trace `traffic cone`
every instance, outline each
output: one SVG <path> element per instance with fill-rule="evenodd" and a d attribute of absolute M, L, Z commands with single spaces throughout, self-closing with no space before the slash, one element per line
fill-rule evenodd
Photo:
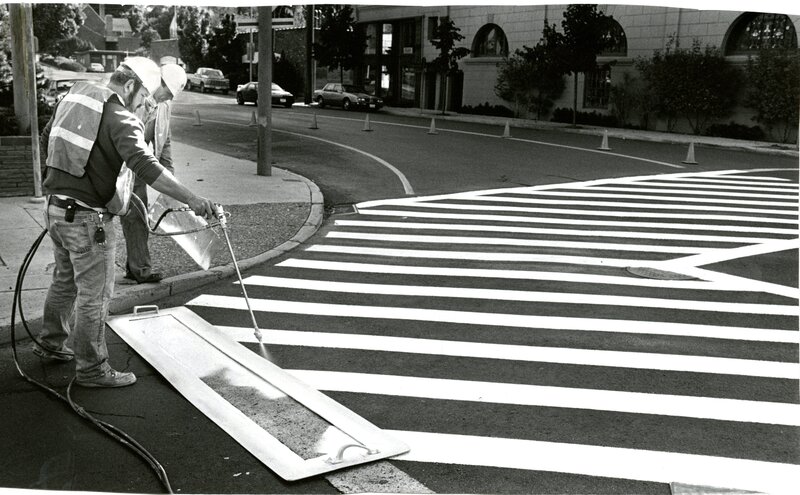
<path fill-rule="evenodd" d="M 256 114 L 255 111 L 252 111 L 251 118 L 251 122 L 250 120 L 249 126 L 257 126 Z"/>
<path fill-rule="evenodd" d="M 504 132 L 502 136 L 502 138 L 509 138 L 511 137 L 510 130 L 510 124 L 508 120 L 507 121 L 505 125 Z"/>
<path fill-rule="evenodd" d="M 698 164 L 695 160 L 694 142 L 690 142 L 690 143 L 686 159 L 682 161 L 682 163 L 687 164 Z"/>
<path fill-rule="evenodd" d="M 311 126 L 310 124 L 309 129 L 319 129 L 317 123 L 317 116 L 315 111 L 313 114 Z"/>
<path fill-rule="evenodd" d="M 611 149 L 608 144 L 608 132 L 609 131 L 605 130 L 604 131 L 603 137 L 601 145 L 598 149 L 599 150 L 608 151 L 612 150 Z"/>
<path fill-rule="evenodd" d="M 430 130 L 428 132 L 429 135 L 435 135 L 439 133 L 436 131 L 435 122 L 435 117 L 432 117 L 430 126 Z"/>
<path fill-rule="evenodd" d="M 368 113 L 367 112 L 365 119 L 363 131 L 372 131 L 371 127 L 370 126 L 370 118 Z"/>
<path fill-rule="evenodd" d="M 196 126 L 200 126 L 202 125 L 201 122 L 199 110 L 195 110 L 196 118 L 196 122 L 192 125 Z"/>

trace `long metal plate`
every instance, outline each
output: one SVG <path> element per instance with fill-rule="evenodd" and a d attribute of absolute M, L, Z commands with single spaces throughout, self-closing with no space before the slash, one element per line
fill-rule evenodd
<path fill-rule="evenodd" d="M 388 435 L 371 423 L 223 334 L 216 328 L 185 307 L 175 308 L 110 317 L 107 324 L 173 385 L 182 395 L 251 453 L 285 480 L 296 480 L 347 467 L 398 455 L 409 450 L 408 446 Z"/>

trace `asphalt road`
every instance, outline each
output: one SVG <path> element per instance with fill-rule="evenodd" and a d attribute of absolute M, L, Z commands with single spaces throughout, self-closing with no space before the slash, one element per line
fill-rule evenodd
<path fill-rule="evenodd" d="M 704 148 L 700 165 L 680 168 L 686 147 L 635 141 L 615 142 L 613 153 L 598 153 L 596 137 L 547 131 L 515 130 L 513 139 L 502 139 L 497 126 L 441 122 L 438 135 L 427 135 L 429 121 L 372 113 L 371 132 L 364 132 L 364 114 L 316 109 L 318 129 L 308 129 L 314 109 L 273 109 L 273 162 L 312 179 L 320 186 L 331 209 L 325 226 L 305 247 L 247 273 L 248 291 L 274 362 L 372 422 L 411 444 L 412 451 L 390 462 L 436 493 L 670 493 L 670 482 L 789 492 L 800 470 L 797 283 L 797 159 Z M 235 106 L 234 98 L 184 93 L 175 108 L 174 139 L 234 156 L 255 159 L 255 128 L 248 125 L 254 106 Z M 257 353 L 238 285 L 226 282 L 166 302 L 166 306 L 185 305 Z M 650 269 L 649 276 L 637 276 L 631 269 Z M 332 207 L 358 203 L 357 211 Z M 193 126 L 197 109 L 204 125 Z M 326 161 L 333 153 L 346 160 Z"/>

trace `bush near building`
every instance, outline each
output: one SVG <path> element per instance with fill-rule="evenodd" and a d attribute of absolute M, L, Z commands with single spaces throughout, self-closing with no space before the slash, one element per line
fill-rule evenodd
<path fill-rule="evenodd" d="M 752 119 L 765 125 L 769 134 L 776 130 L 781 142 L 788 142 L 792 131 L 797 125 L 799 115 L 800 99 L 800 54 L 799 50 L 774 49 L 766 50 L 762 49 L 755 59 L 749 57 L 746 71 L 748 87 L 745 98 L 745 105 L 756 110 L 757 114 Z"/>

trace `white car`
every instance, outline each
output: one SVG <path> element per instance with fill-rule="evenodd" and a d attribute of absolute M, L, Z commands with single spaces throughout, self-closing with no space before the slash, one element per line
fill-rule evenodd
<path fill-rule="evenodd" d="M 105 72 L 105 69 L 103 65 L 95 62 L 96 63 L 91 63 L 89 69 L 90 72 Z"/>

